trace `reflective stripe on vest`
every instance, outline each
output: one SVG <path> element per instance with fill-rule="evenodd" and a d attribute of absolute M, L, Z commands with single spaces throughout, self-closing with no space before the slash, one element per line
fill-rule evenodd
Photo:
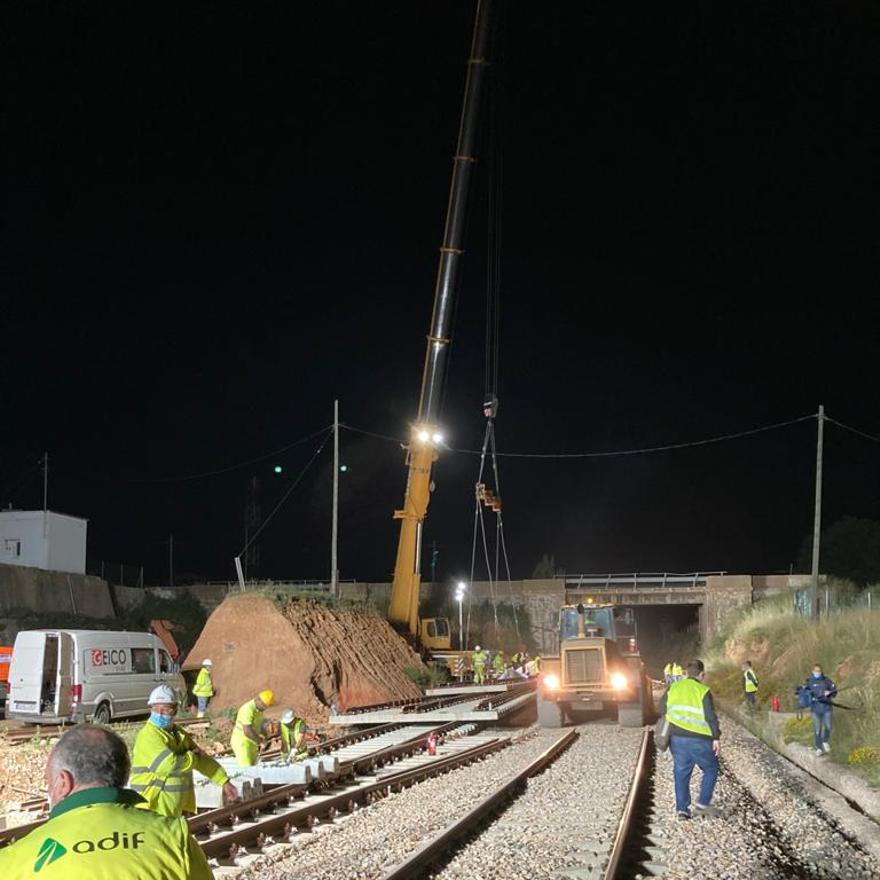
<path fill-rule="evenodd" d="M 696 733 L 711 736 L 712 731 L 705 717 L 702 699 L 709 690 L 708 686 L 689 678 L 673 683 L 667 693 L 667 704 L 666 719 L 671 723 L 685 730 Z"/>
<path fill-rule="evenodd" d="M 753 693 L 757 692 L 758 688 L 754 674 L 750 669 L 744 673 L 745 687 L 745 691 L 748 693 Z"/>

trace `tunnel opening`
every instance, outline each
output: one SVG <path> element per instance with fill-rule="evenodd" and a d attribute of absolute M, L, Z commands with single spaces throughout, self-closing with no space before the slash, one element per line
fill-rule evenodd
<path fill-rule="evenodd" d="M 664 666 L 670 662 L 676 661 L 683 665 L 700 653 L 700 605 L 647 605 L 634 607 L 640 651 L 650 676 L 662 680 Z"/>

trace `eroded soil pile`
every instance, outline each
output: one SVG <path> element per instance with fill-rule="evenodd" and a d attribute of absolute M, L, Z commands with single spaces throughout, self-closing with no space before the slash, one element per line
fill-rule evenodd
<path fill-rule="evenodd" d="M 404 666 L 421 666 L 419 658 L 385 620 L 370 612 L 332 609 L 308 600 L 291 600 L 282 608 L 266 596 L 247 594 L 229 597 L 211 614 L 183 669 L 195 669 L 204 657 L 212 660 L 216 695 L 211 705 L 212 712 L 231 707 L 236 708 L 266 687 L 276 692 L 276 705 L 268 714 L 274 717 L 286 708 L 292 708 L 312 726 L 326 721 L 329 705 L 334 701 L 341 709 L 418 696 L 421 691 L 404 675 Z"/>

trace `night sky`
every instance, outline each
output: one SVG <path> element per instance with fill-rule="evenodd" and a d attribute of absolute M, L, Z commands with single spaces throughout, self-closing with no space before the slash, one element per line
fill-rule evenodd
<path fill-rule="evenodd" d="M 270 511 L 315 451 L 320 438 L 217 475 L 181 480 L 263 456 L 329 425 L 336 396 L 346 424 L 402 438 L 415 414 L 474 10 L 473 2 L 423 0 L 419 3 L 221 4 L 13 4 L 4 9 L 3 225 L 0 503 L 29 508 L 43 504 L 39 457 L 50 452 L 50 508 L 89 518 L 89 559 L 144 564 L 148 583 L 164 581 L 169 533 L 181 576 L 233 578 L 232 558 L 242 547 L 246 481 L 258 476 L 263 515 Z M 875 3 L 782 3 L 500 3 L 492 90 L 501 135 L 482 139 L 481 160 L 497 148 L 503 161 L 499 450 L 521 453 L 622 450 L 697 440 L 805 416 L 824 404 L 829 416 L 880 435 L 876 387 L 880 123 L 880 13 Z M 788 571 L 812 525 L 816 422 L 806 421 L 772 432 L 704 447 L 616 458 L 501 461 L 505 525 L 514 577 L 528 576 L 544 552 L 569 572 L 721 570 L 755 572 Z M 343 578 L 390 579 L 405 476 L 402 453 L 396 443 L 347 431 L 342 435 L 341 570 Z M 481 444 L 487 249 L 488 162 L 481 162 L 473 193 L 443 421 L 452 447 L 473 449 Z M 329 572 L 330 443 L 260 537 L 262 576 L 319 579 Z M 469 572 L 477 458 L 448 452 L 440 461 L 424 542 L 438 544 L 440 578 Z M 825 524 L 848 515 L 880 519 L 880 445 L 826 425 Z"/>

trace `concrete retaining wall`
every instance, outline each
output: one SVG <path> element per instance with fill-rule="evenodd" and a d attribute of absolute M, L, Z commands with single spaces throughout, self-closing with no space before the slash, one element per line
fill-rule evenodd
<path fill-rule="evenodd" d="M 106 581 L 99 578 L 80 574 L 50 571 L 28 567 L 0 564 L 0 638 L 6 644 L 10 643 L 21 628 L 19 621 L 24 614 L 72 614 L 95 619 L 115 617 L 109 586 Z"/>

